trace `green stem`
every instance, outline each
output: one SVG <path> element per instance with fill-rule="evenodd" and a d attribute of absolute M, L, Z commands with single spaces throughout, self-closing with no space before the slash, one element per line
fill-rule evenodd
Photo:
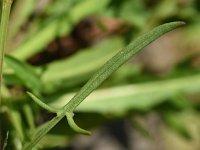
<path fill-rule="evenodd" d="M 3 71 L 2 73 L 3 64 L 3 60 L 5 45 L 6 43 L 7 31 L 9 19 L 10 11 L 12 3 L 12 0 L 3 0 L 2 10 L 1 15 L 0 32 L 0 89 L 1 87 L 2 81 L 2 77 Z M 1 89 L 0 91 L 0 100 L 1 98 Z"/>
<path fill-rule="evenodd" d="M 168 23 L 157 27 L 149 32 L 138 38 L 133 42 L 131 44 L 124 48 L 119 52 L 112 58 L 90 79 L 76 95 L 65 105 L 63 109 L 58 112 L 57 111 L 57 116 L 55 117 L 40 128 L 40 129 L 33 133 L 31 141 L 28 142 L 24 144 L 23 150 L 29 150 L 33 149 L 40 140 L 58 123 L 63 117 L 67 115 L 68 122 L 71 127 L 75 130 L 79 132 L 84 132 L 75 123 L 73 119 L 73 112 L 76 107 L 94 90 L 104 81 L 115 71 L 124 63 L 140 50 L 158 38 L 162 35 L 184 24 L 183 22 L 171 22 L 173 23 Z M 90 132 L 85 132 L 84 130 L 85 134 Z M 43 104 L 42 105 L 44 108 Z"/>

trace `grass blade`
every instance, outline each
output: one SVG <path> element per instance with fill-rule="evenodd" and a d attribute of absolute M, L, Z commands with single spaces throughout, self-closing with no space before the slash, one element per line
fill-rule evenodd
<path fill-rule="evenodd" d="M 18 60 L 13 57 L 6 55 L 5 56 L 5 61 L 8 66 L 13 69 L 16 75 L 20 80 L 21 78 L 21 80 L 25 86 L 32 90 L 34 93 L 38 93 L 41 89 L 42 87 L 41 82 L 38 76 L 31 66 L 30 66 L 26 63 Z"/>

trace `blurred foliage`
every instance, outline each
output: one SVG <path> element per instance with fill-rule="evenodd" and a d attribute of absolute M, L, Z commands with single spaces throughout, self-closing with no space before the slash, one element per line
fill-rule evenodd
<path fill-rule="evenodd" d="M 3 98 L 1 102 L 1 107 L 0 114 L 2 126 L 1 131 L 1 144 L 6 137 L 7 131 L 9 131 L 7 143 L 7 149 L 20 149 L 25 141 L 29 140 L 31 133 L 35 131 L 36 127 L 50 119 L 53 114 L 45 114 L 44 111 L 31 101 L 25 92 L 28 90 L 40 96 L 48 104 L 52 106 L 59 107 L 64 106 L 69 98 L 90 78 L 92 74 L 119 50 L 136 37 L 158 25 L 167 22 L 181 20 L 186 22 L 186 26 L 171 33 L 161 38 L 158 42 L 154 42 L 152 47 L 150 46 L 132 60 L 127 63 L 118 70 L 97 90 L 82 103 L 77 109 L 77 121 L 84 127 L 91 129 L 117 118 L 134 117 L 140 114 L 142 115 L 153 111 L 158 113 L 169 128 L 188 138 L 195 139 L 196 137 L 189 126 L 193 123 L 197 126 L 197 132 L 200 132 L 200 128 L 199 117 L 193 117 L 197 120 L 193 122 L 188 121 L 184 122 L 182 118 L 186 118 L 187 114 L 197 116 L 199 116 L 200 100 L 199 96 L 200 88 L 200 45 L 199 41 L 200 29 L 200 4 L 199 0 L 125 0 L 61 0 L 57 1 L 49 0 L 14 0 L 12 8 L 7 47 L 7 54 L 15 57 L 18 61 L 8 56 L 5 58 L 2 90 Z M 49 148 L 58 146 L 66 147 L 73 138 L 75 133 L 70 130 L 63 119 L 40 143 L 39 148 Z M 42 56 L 51 52 L 48 47 L 54 47 L 56 42 L 64 39 L 64 43 L 68 42 L 69 36 L 79 41 L 74 44 L 78 47 L 72 54 L 59 58 L 50 59 Z M 58 54 L 63 48 L 66 52 L 72 47 L 66 48 L 61 43 L 56 50 Z M 36 59 L 38 65 L 29 64 Z M 80 27 L 85 20 L 87 26 Z M 26 72 L 19 67 L 26 67 Z M 24 80 L 23 76 L 29 79 Z M 194 149 L 199 149 L 197 145 Z M 118 30 L 114 30 L 115 26 Z"/>

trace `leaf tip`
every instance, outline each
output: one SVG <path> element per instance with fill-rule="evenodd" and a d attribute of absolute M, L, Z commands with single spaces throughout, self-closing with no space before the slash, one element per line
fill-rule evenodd
<path fill-rule="evenodd" d="M 66 113 L 66 117 L 70 127 L 75 131 L 79 133 L 87 135 L 91 135 L 91 132 L 81 128 L 76 124 L 73 118 L 74 114 L 72 113 Z"/>
<path fill-rule="evenodd" d="M 27 91 L 26 90 L 27 95 L 31 97 L 34 95 L 30 92 L 28 91 Z"/>
<path fill-rule="evenodd" d="M 186 25 L 186 22 L 182 21 L 177 21 L 181 24 L 179 25 Z"/>
<path fill-rule="evenodd" d="M 59 110 L 56 109 L 50 106 L 49 106 L 43 102 L 40 98 L 36 97 L 33 93 L 26 91 L 28 92 L 26 92 L 31 99 L 40 106 L 48 111 L 55 113 L 57 113 Z"/>

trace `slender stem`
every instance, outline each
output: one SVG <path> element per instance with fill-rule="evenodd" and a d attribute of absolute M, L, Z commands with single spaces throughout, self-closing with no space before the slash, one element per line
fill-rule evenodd
<path fill-rule="evenodd" d="M 7 31 L 9 19 L 10 11 L 12 3 L 12 0 L 3 0 L 2 10 L 1 15 L 0 32 L 0 101 L 1 99 L 1 91 L 2 77 L 3 71 L 2 73 L 3 64 L 3 60 L 5 45 L 6 43 Z"/>

